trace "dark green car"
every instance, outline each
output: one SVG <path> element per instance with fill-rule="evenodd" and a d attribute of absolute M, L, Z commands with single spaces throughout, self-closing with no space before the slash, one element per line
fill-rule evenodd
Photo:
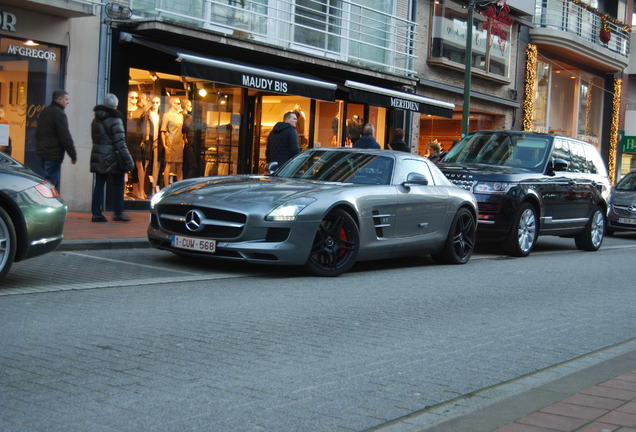
<path fill-rule="evenodd" d="M 52 251 L 60 244 L 63 238 L 63 230 L 67 209 L 56 188 L 40 176 L 5 154 L 0 152 L 0 279 L 5 277 L 13 263 Z"/>

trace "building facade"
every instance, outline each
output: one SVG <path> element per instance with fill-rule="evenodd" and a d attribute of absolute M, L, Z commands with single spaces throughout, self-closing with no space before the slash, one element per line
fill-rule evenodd
<path fill-rule="evenodd" d="M 467 62 L 466 41 L 468 22 L 468 2 L 463 0 L 434 0 L 419 2 L 418 19 L 420 33 L 417 46 L 418 58 L 418 94 L 439 98 L 453 102 L 455 106 L 451 119 L 427 114 L 420 115 L 418 121 L 419 132 L 418 153 L 425 155 L 428 150 L 428 144 L 433 141 L 439 142 L 445 152 L 462 136 L 463 123 L 465 71 L 468 62 L 471 66 L 471 88 L 469 104 L 468 132 L 481 129 L 519 129 L 520 97 L 519 89 L 523 87 L 523 72 L 524 52 L 528 42 L 528 30 L 532 25 L 534 1 L 509 1 L 505 4 L 495 2 L 475 10 L 472 27 L 472 54 Z"/>
<path fill-rule="evenodd" d="M 362 126 L 368 122 L 375 127 L 375 138 L 383 148 L 387 148 L 394 129 L 404 129 L 408 142 L 414 141 L 413 118 L 422 114 L 452 116 L 453 105 L 445 101 L 416 94 L 416 2 L 409 0 L 255 0 L 235 1 L 219 0 L 167 2 L 160 9 L 155 1 L 131 0 L 112 9 L 109 18 L 111 47 L 107 86 L 123 100 L 131 96 L 128 108 L 128 143 L 136 160 L 136 171 L 128 177 L 127 198 L 129 206 L 145 201 L 152 192 L 175 180 L 202 175 L 257 174 L 266 172 L 266 144 L 269 133 L 286 112 L 294 112 L 299 120 L 297 128 L 301 150 L 318 147 L 351 146 L 360 136 Z M 179 108 L 192 107 L 183 118 L 173 115 Z M 175 156 L 182 148 L 184 157 Z"/>
<path fill-rule="evenodd" d="M 15 0 L 0 2 L 0 108 L 4 118 L 0 119 L 6 140 L 11 140 L 12 156 L 37 172 L 43 172 L 35 152 L 35 132 L 39 112 L 50 103 L 52 91 L 61 87 L 71 94 L 71 103 L 66 109 L 71 133 L 78 151 L 78 162 L 73 166 L 67 157 L 62 169 L 61 190 L 65 200 L 71 208 L 85 209 L 90 200 L 92 176 L 88 171 L 90 148 L 90 123 L 92 119 L 92 108 L 95 104 L 97 88 L 97 68 L 99 56 L 99 24 L 96 5 L 86 1 L 76 0 L 63 0 L 30 1 Z"/>
<path fill-rule="evenodd" d="M 592 143 L 600 150 L 608 166 L 610 177 L 615 180 L 620 170 L 619 130 L 623 129 L 627 80 L 624 75 L 629 60 L 631 23 L 633 0 L 592 0 L 588 2 L 573 0 L 544 0 L 537 3 L 534 18 L 535 26 L 530 32 L 530 43 L 527 51 L 523 129 L 566 135 Z"/>

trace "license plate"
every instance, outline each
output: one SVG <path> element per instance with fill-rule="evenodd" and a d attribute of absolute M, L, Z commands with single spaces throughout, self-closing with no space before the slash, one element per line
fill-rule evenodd
<path fill-rule="evenodd" d="M 618 223 L 634 225 L 636 225 L 636 219 L 634 218 L 617 218 Z"/>
<path fill-rule="evenodd" d="M 216 240 L 204 239 L 188 237 L 178 236 L 174 235 L 171 240 L 171 245 L 177 248 L 198 251 L 200 252 L 215 253 L 216 245 Z"/>

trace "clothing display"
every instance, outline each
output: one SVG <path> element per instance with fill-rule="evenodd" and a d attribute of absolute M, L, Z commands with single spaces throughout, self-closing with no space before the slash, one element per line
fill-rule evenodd
<path fill-rule="evenodd" d="M 164 159 L 166 163 L 183 163 L 183 157 L 184 142 L 183 137 L 183 116 L 181 113 L 171 110 L 164 114 L 161 124 L 161 130 L 163 138 L 163 144 L 165 152 L 165 156 Z"/>

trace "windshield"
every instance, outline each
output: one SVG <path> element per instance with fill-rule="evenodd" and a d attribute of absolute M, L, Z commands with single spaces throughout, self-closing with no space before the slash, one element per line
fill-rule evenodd
<path fill-rule="evenodd" d="M 324 181 L 374 185 L 388 185 L 391 179 L 394 161 L 391 157 L 376 155 L 360 152 L 314 150 L 302 153 L 291 160 L 272 175 L 276 177 L 293 178 Z"/>
<path fill-rule="evenodd" d="M 628 174 L 620 180 L 617 184 L 615 188 L 616 190 L 631 191 L 636 191 L 636 172 L 633 172 Z"/>
<path fill-rule="evenodd" d="M 534 171 L 542 171 L 545 160 L 549 147 L 549 138 L 537 136 L 513 135 L 505 133 L 489 132 L 487 133 L 477 133 L 467 136 L 455 145 L 443 158 L 443 162 L 474 163 L 505 166 L 518 167 Z"/>

